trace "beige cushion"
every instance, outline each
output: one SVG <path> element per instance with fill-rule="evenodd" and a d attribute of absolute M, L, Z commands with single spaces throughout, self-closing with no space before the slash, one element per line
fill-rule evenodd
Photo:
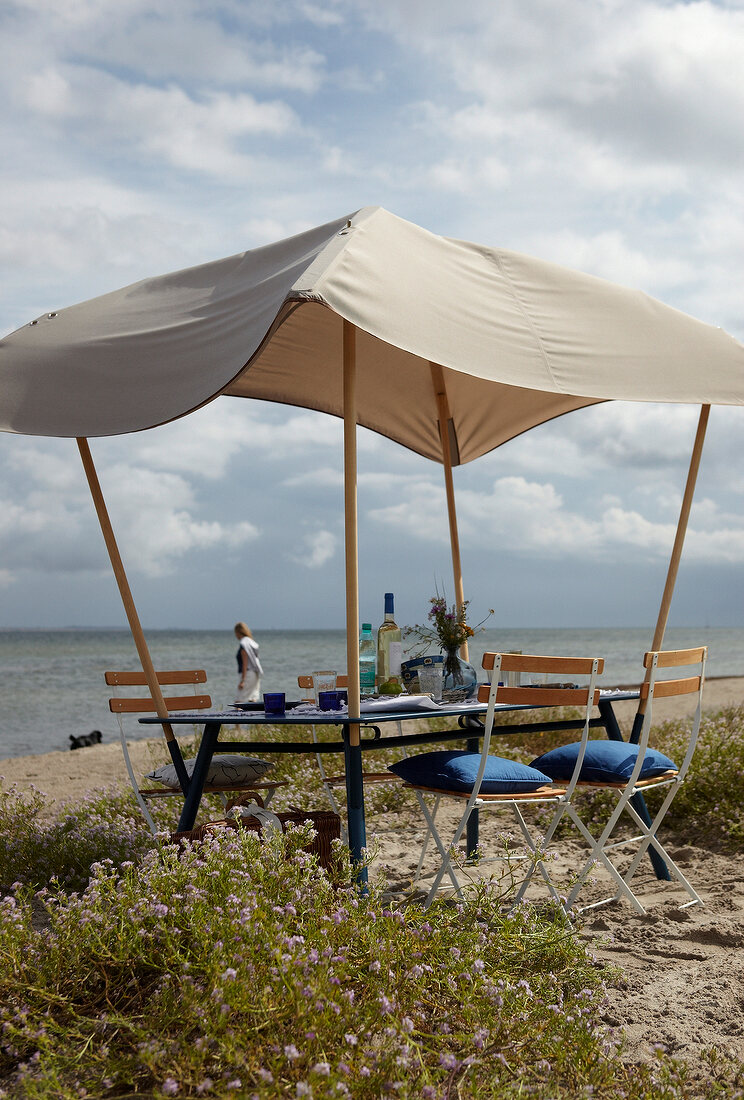
<path fill-rule="evenodd" d="M 260 759 L 242 755 L 219 754 L 214 756 L 209 766 L 205 782 L 209 785 L 229 787 L 236 784 L 243 784 L 260 779 L 274 764 Z M 167 764 L 147 773 L 146 778 L 169 787 L 178 788 L 179 784 L 174 764 Z M 190 778 L 193 773 L 195 759 L 188 759 L 183 762 Z"/>

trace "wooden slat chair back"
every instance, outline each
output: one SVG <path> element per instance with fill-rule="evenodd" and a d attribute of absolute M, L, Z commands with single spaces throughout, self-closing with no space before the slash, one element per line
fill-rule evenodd
<path fill-rule="evenodd" d="M 409 758 L 409 763 L 415 761 L 416 779 L 405 781 L 415 792 L 429 831 L 436 844 L 441 861 L 424 904 L 429 907 L 446 875 L 460 898 L 464 897 L 453 863 L 453 855 L 464 834 L 471 815 L 477 810 L 510 810 L 531 858 L 530 868 L 523 879 L 513 904 L 521 901 L 534 873 L 538 869 L 546 887 L 557 904 L 562 906 L 562 900 L 548 874 L 543 857 L 554 836 L 575 789 L 579 767 L 566 787 L 531 779 L 532 789 L 512 790 L 509 775 L 512 763 L 490 752 L 495 717 L 498 704 L 536 706 L 547 709 L 567 706 L 580 709 L 582 722 L 581 745 L 586 746 L 592 709 L 600 695 L 595 682 L 605 666 L 602 658 L 567 657 L 500 653 L 486 653 L 481 661 L 489 682 L 478 687 L 478 699 L 487 705 L 481 752 L 452 750 L 449 761 L 443 765 L 441 753 L 435 752 Z M 452 799 L 464 807 L 451 841 L 447 844 L 437 832 L 435 817 L 442 799 Z M 525 804 L 544 804 L 555 807 L 544 836 L 537 842 L 521 811 Z M 443 778 L 443 771 L 453 763 L 469 767 L 472 778 L 465 789 L 450 789 Z M 505 682 L 509 673 L 518 673 L 548 682 L 513 686 Z M 576 678 L 588 680 L 583 687 L 572 686 Z M 428 804 L 434 795 L 433 807 Z"/>
<path fill-rule="evenodd" d="M 117 716 L 121 744 L 128 775 L 139 806 L 154 836 L 158 831 L 145 800 L 169 797 L 185 797 L 179 788 L 150 786 L 142 787 L 138 781 L 133 768 L 127 743 L 123 718 L 127 716 L 157 712 L 156 704 L 149 694 L 121 696 L 118 692 L 125 689 L 149 687 L 143 671 L 105 671 L 105 682 L 109 687 L 113 687 L 116 694 L 109 698 L 109 709 Z M 181 689 L 191 686 L 191 694 L 164 694 L 164 702 L 169 713 L 210 710 L 212 705 L 211 696 L 198 689 L 208 681 L 206 671 L 202 669 L 156 671 L 157 681 L 162 688 Z M 234 783 L 228 786 L 205 783 L 204 792 L 218 794 L 224 799 L 229 793 L 260 790 L 267 792 L 264 800 L 267 805 L 280 782 L 252 782 L 245 783 Z"/>
<path fill-rule="evenodd" d="M 593 866 L 598 863 L 608 871 L 618 889 L 614 894 L 581 908 L 592 909 L 623 896 L 638 913 L 646 910 L 630 886 L 646 851 L 652 846 L 690 898 L 681 908 L 704 903 L 658 838 L 658 831 L 689 770 L 697 743 L 701 718 L 707 647 L 702 646 L 682 650 L 646 652 L 643 659 L 646 678 L 640 688 L 639 714 L 643 715 L 638 742 L 637 758 L 631 774 L 624 782 L 584 782 L 582 786 L 608 790 L 616 795 L 617 802 L 601 834 L 595 837 L 578 815 L 573 805 L 568 812 L 592 851 L 579 875 L 568 899 L 569 906 L 574 904 Z M 675 767 L 646 778 L 641 775 L 648 750 L 655 700 L 688 696 L 691 715 L 688 741 L 682 761 Z M 666 795 L 650 824 L 640 816 L 632 800 L 635 795 L 656 787 L 667 787 Z M 612 836 L 623 814 L 627 814 L 639 830 L 637 834 L 612 842 Z M 616 850 L 638 845 L 629 867 L 621 874 L 611 856 Z M 693 675 L 659 678 L 659 671 L 688 669 L 697 666 Z"/>
<path fill-rule="evenodd" d="M 154 700 L 149 696 L 122 697 L 116 696 L 109 699 L 109 708 L 114 714 L 135 713 L 151 713 L 157 710 Z M 207 684 L 207 673 L 203 670 L 171 670 L 156 672 L 157 681 L 162 686 L 172 686 Z M 165 696 L 164 701 L 169 712 L 188 710 L 201 710 L 208 709 L 212 706 L 211 696 L 207 694 L 197 694 L 195 688 L 191 695 Z M 143 672 L 125 671 L 106 671 L 105 676 L 106 684 L 115 688 L 132 687 L 147 687 L 147 681 Z"/>
<path fill-rule="evenodd" d="M 480 702 L 489 703 L 493 691 L 493 702 L 531 706 L 561 707 L 570 706 L 584 707 L 587 703 L 587 687 L 574 686 L 572 679 L 567 682 L 564 678 L 591 675 L 593 658 L 573 658 L 515 654 L 485 653 L 481 664 L 488 676 L 489 682 L 478 687 L 478 698 Z M 540 683 L 536 681 L 515 685 L 492 680 L 497 663 L 500 674 L 518 673 L 530 677 L 549 676 L 550 680 Z M 595 687 L 592 706 L 599 702 L 599 689 Z M 604 661 L 599 658 L 598 675 L 603 671 Z"/>

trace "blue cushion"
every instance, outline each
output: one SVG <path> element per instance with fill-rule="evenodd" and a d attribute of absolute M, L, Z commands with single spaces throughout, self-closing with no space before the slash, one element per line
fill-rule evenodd
<path fill-rule="evenodd" d="M 628 781 L 637 761 L 638 745 L 612 740 L 589 740 L 579 779 L 590 782 L 607 782 L 614 783 Z M 576 742 L 549 751 L 532 761 L 531 766 L 540 769 L 556 780 L 570 780 L 575 766 L 580 744 Z M 647 749 L 638 779 L 651 778 L 677 768 L 673 761 L 657 750 Z"/>
<path fill-rule="evenodd" d="M 481 753 L 462 750 L 439 750 L 406 758 L 388 768 L 406 782 L 416 785 L 466 793 L 472 789 L 481 761 Z M 483 794 L 520 793 L 532 791 L 551 782 L 547 775 L 518 762 L 498 757 L 489 757 L 480 790 Z"/>

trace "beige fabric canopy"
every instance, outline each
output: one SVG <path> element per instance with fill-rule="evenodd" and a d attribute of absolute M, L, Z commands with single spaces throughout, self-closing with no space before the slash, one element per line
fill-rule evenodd
<path fill-rule="evenodd" d="M 344 417 L 346 605 L 350 713 L 359 714 L 356 462 L 356 425 L 365 425 L 444 465 L 457 602 L 463 601 L 451 466 L 472 460 L 532 426 L 579 407 L 610 399 L 696 403 L 703 406 L 654 643 L 660 646 L 693 492 L 710 404 L 744 404 L 744 347 L 730 336 L 635 291 L 512 252 L 439 237 L 373 206 L 287 240 L 205 265 L 148 280 L 37 319 L 0 341 L 0 430 L 35 435 L 76 437 L 120 592 L 151 693 L 185 790 L 188 782 L 127 581 L 86 438 L 142 430 L 184 415 L 223 394 L 260 398 L 316 409 Z M 359 724 L 350 724 L 346 807 L 357 824 L 354 858 L 360 861 L 365 841 Z"/>
<path fill-rule="evenodd" d="M 516 253 L 436 236 L 377 207 L 368 208 L 276 244 L 142 282 L 39 318 L 0 341 L 0 430 L 36 435 L 103 436 L 144 429 L 180 416 L 224 393 L 294 404 L 343 416 L 342 329 L 344 320 L 356 326 L 357 421 L 429 458 L 442 462 L 438 407 L 429 363 L 441 364 L 451 420 L 452 465 L 469 461 L 534 425 L 571 410 L 606 399 L 744 404 L 744 347 L 721 330 L 702 323 L 639 292 Z"/>

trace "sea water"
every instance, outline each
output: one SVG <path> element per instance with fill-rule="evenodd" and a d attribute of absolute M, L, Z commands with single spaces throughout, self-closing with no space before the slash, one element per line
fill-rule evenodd
<path fill-rule="evenodd" d="M 0 758 L 68 749 L 69 737 L 100 729 L 104 743 L 118 739 L 118 722 L 107 706 L 111 691 L 104 683 L 104 671 L 139 668 L 136 650 L 128 630 L 0 630 Z M 495 628 L 480 632 L 470 643 L 470 659 L 479 670 L 482 654 L 488 650 L 518 650 L 531 653 L 605 657 L 604 685 L 631 684 L 641 680 L 640 658 L 651 643 L 652 629 L 517 629 Z M 223 707 L 233 701 L 237 682 L 236 641 L 230 631 L 147 630 L 146 636 L 156 669 L 205 668 L 208 678 L 207 690 L 216 706 Z M 298 698 L 297 675 L 320 669 L 346 670 L 345 631 L 267 631 L 256 632 L 264 674 L 262 690 L 284 692 L 289 700 Z M 665 640 L 666 649 L 705 644 L 709 645 L 709 676 L 744 676 L 744 629 L 702 628 L 669 628 Z M 135 717 L 127 721 L 128 736 L 152 737 L 154 727 L 138 727 Z"/>

